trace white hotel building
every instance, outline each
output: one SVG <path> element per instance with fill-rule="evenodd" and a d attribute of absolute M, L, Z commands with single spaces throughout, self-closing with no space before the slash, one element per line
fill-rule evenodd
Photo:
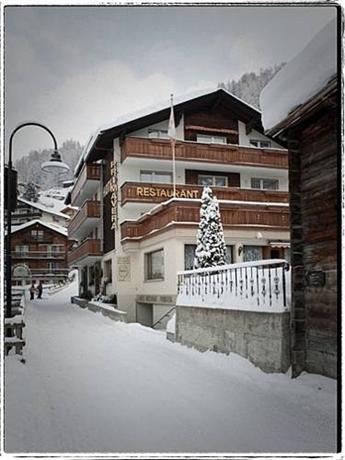
<path fill-rule="evenodd" d="M 203 185 L 210 185 L 219 200 L 226 244 L 228 249 L 228 262 L 237 262 L 249 260 L 288 257 L 289 239 L 288 154 L 279 144 L 263 134 L 260 112 L 222 89 L 176 102 L 174 108 L 176 128 L 176 198 L 173 198 L 173 172 L 171 143 L 167 136 L 170 107 L 168 102 L 160 107 L 100 129 L 90 140 L 75 170 L 75 184 L 65 203 L 79 207 L 79 211 L 71 220 L 68 227 L 69 237 L 78 241 L 69 255 L 69 266 L 78 266 L 80 273 L 80 297 L 90 296 L 103 290 L 107 295 L 116 294 L 118 308 L 127 312 L 127 320 L 152 325 L 166 312 L 174 306 L 177 291 L 176 272 L 192 267 L 199 218 L 200 200 Z"/>

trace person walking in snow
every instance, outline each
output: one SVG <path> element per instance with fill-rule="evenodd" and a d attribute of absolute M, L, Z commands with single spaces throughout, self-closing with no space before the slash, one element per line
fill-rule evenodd
<path fill-rule="evenodd" d="M 37 288 L 38 296 L 37 294 L 37 299 L 42 299 L 42 295 L 43 287 L 41 280 L 40 280 L 38 285 Z"/>
<path fill-rule="evenodd" d="M 32 280 L 32 284 L 29 290 L 30 294 L 30 300 L 34 300 L 34 294 L 36 290 L 35 286 L 35 282 L 33 281 Z"/>

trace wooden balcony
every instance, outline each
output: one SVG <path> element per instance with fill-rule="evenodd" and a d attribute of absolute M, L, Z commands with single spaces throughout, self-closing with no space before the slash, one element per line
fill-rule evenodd
<path fill-rule="evenodd" d="M 125 182 L 121 188 L 121 205 L 123 206 L 127 203 L 135 202 L 152 203 L 158 203 L 166 201 L 173 196 L 173 188 L 172 184 L 159 184 L 136 182 Z M 235 187 L 212 187 L 213 194 L 220 200 L 252 201 L 255 202 L 274 202 L 289 203 L 289 192 L 270 190 L 242 189 Z M 176 198 L 188 198 L 197 199 L 201 198 L 203 186 L 185 184 L 187 185 L 176 185 Z"/>
<path fill-rule="evenodd" d="M 175 157 L 177 161 L 190 161 L 231 165 L 238 165 L 286 169 L 288 168 L 288 156 L 287 151 L 276 149 L 265 149 L 246 147 L 235 145 L 204 144 L 196 142 L 186 141 L 176 141 Z M 130 137 L 126 137 L 121 148 L 121 162 L 125 161 L 128 157 L 149 158 L 167 160 L 172 160 L 172 151 L 170 141 L 163 139 L 154 139 Z"/>
<path fill-rule="evenodd" d="M 101 168 L 99 164 L 88 164 L 86 163 L 81 171 L 71 192 L 71 206 L 81 206 L 86 199 L 90 199 L 94 195 L 98 188 L 101 176 Z"/>
<path fill-rule="evenodd" d="M 103 253 L 101 247 L 101 240 L 97 239 L 88 239 L 83 242 L 77 247 L 71 250 L 71 251 L 68 255 L 68 266 L 77 265 L 75 266 L 82 265 L 95 261 L 100 259 Z"/>
<path fill-rule="evenodd" d="M 200 218 L 200 203 L 186 200 L 187 201 L 171 202 L 165 205 L 154 214 L 144 216 L 136 221 L 126 221 L 121 224 L 121 233 L 122 243 L 125 240 L 139 240 L 148 236 L 154 235 L 159 231 L 169 230 L 174 225 L 187 226 L 198 225 Z M 285 206 L 263 204 L 259 205 L 221 203 L 220 207 L 222 224 L 224 228 L 263 228 L 273 230 L 289 231 L 289 208 Z"/>
<path fill-rule="evenodd" d="M 81 239 L 87 236 L 92 230 L 98 222 L 101 216 L 101 206 L 99 201 L 91 200 L 87 200 L 79 210 L 70 221 L 68 227 L 68 235 L 70 238 Z"/>
<path fill-rule="evenodd" d="M 61 251 L 57 252 L 51 251 L 12 251 L 11 253 L 12 259 L 65 259 L 65 252 Z"/>

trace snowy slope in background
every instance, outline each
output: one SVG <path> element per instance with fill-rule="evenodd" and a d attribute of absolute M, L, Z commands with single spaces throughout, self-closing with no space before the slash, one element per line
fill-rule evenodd
<path fill-rule="evenodd" d="M 327 83 L 337 73 L 336 18 L 327 24 L 308 44 L 304 49 L 281 70 L 275 76 L 262 91 L 260 97 L 260 104 L 262 111 L 262 122 L 265 130 L 269 130 L 285 119 L 290 112 L 298 106 L 306 102 L 314 95 L 322 89 Z"/>

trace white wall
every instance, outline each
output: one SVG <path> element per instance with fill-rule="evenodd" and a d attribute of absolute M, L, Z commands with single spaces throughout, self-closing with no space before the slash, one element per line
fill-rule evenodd
<path fill-rule="evenodd" d="M 132 132 L 127 136 L 132 137 L 143 137 L 145 138 L 149 136 L 149 130 L 152 129 L 168 130 L 169 119 L 166 119 L 166 120 L 147 126 L 144 128 Z M 182 140 L 184 139 L 184 118 L 182 115 L 179 125 L 176 126 L 176 138 Z"/>
<path fill-rule="evenodd" d="M 250 139 L 261 140 L 266 140 L 271 142 L 271 148 L 275 148 L 282 149 L 283 147 L 274 141 L 263 134 L 253 129 L 247 136 L 246 131 L 246 126 L 244 122 L 238 121 L 239 135 L 239 145 L 253 147 L 250 143 Z"/>
<path fill-rule="evenodd" d="M 136 299 L 136 295 L 167 296 L 174 296 L 177 294 L 176 285 L 176 273 L 184 269 L 184 244 L 196 244 L 196 235 L 197 227 L 188 229 L 172 229 L 154 237 L 142 241 L 137 245 L 137 250 L 124 252 L 120 242 L 120 236 L 117 231 L 116 248 L 116 256 L 114 253 L 113 277 L 115 274 L 114 285 L 118 294 L 118 300 L 120 309 L 128 312 L 128 321 L 135 321 Z M 269 240 L 278 239 L 289 240 L 289 232 L 285 232 L 267 231 L 263 229 L 259 235 L 257 230 L 224 230 L 226 244 L 235 246 L 234 251 L 234 262 L 241 262 L 243 257 L 238 255 L 238 246 L 243 245 L 266 246 Z M 146 281 L 144 277 L 145 271 L 145 254 L 162 248 L 164 251 L 164 280 L 160 281 Z M 117 275 L 117 256 L 121 257 L 126 256 L 130 258 L 130 280 L 125 282 L 119 281 Z"/>

